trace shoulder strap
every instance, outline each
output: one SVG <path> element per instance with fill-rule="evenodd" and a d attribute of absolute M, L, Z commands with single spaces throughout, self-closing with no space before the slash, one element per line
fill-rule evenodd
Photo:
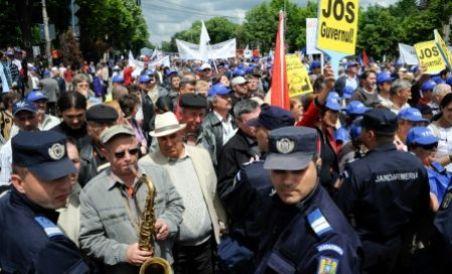
<path fill-rule="evenodd" d="M 307 218 L 308 222 L 313 230 L 316 234 L 316 235 L 320 237 L 324 234 L 333 230 L 332 228 L 326 219 L 321 212 L 319 208 L 316 208 L 316 209 L 307 215 Z"/>
<path fill-rule="evenodd" d="M 51 238 L 64 235 L 64 234 L 57 225 L 47 218 L 43 216 L 37 216 L 34 218 L 37 223 L 41 226 L 48 237 Z"/>

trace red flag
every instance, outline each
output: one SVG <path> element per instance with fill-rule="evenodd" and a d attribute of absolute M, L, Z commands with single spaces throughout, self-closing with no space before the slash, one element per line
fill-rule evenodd
<path fill-rule="evenodd" d="M 271 97 L 271 105 L 278 106 L 287 110 L 291 109 L 290 108 L 289 98 L 288 91 L 288 86 L 286 72 L 285 52 L 284 25 L 284 15 L 282 11 L 280 11 L 279 16 L 279 21 L 274 56 L 272 72 Z"/>
<path fill-rule="evenodd" d="M 365 67 L 367 67 L 369 63 L 369 60 L 366 52 L 365 49 L 363 49 L 362 54 L 362 60 Z"/>

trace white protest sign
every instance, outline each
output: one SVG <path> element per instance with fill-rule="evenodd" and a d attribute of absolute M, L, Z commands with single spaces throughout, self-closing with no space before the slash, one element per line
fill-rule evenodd
<path fill-rule="evenodd" d="M 412 46 L 400 43 L 397 45 L 399 46 L 399 50 L 400 56 L 402 63 L 409 65 L 418 65 L 419 63 L 416 53 L 415 48 Z"/>
<path fill-rule="evenodd" d="M 316 47 L 317 41 L 317 37 L 318 19 L 316 18 L 306 18 L 306 52 L 308 55 L 315 54 L 321 54 L 321 50 L 320 52 Z"/>

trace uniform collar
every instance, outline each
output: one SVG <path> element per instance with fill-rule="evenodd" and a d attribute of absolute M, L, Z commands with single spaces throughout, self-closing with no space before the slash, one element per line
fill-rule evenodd
<path fill-rule="evenodd" d="M 394 144 L 392 143 L 388 143 L 383 145 L 378 146 L 371 150 L 374 151 L 385 151 L 396 150 L 396 148 Z"/>
<path fill-rule="evenodd" d="M 59 214 L 56 210 L 52 209 L 47 209 L 40 206 L 30 200 L 23 194 L 17 191 L 14 186 L 12 186 L 10 191 L 10 195 L 11 203 L 15 205 L 31 211 L 34 215 L 42 215 L 47 218 L 51 220 L 52 222 L 57 223 L 58 218 Z"/>

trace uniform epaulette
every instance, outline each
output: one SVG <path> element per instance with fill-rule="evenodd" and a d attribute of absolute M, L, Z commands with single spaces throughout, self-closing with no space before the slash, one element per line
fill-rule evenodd
<path fill-rule="evenodd" d="M 56 224 L 55 224 L 47 218 L 43 216 L 37 216 L 34 218 L 39 225 L 43 228 L 46 234 L 49 238 L 52 238 L 57 236 L 64 235 L 64 234 Z"/>
<path fill-rule="evenodd" d="M 332 228 L 326 219 L 318 208 L 313 211 L 307 215 L 307 219 L 311 227 L 316 234 L 317 236 L 321 236 L 324 234 L 333 230 Z"/>

